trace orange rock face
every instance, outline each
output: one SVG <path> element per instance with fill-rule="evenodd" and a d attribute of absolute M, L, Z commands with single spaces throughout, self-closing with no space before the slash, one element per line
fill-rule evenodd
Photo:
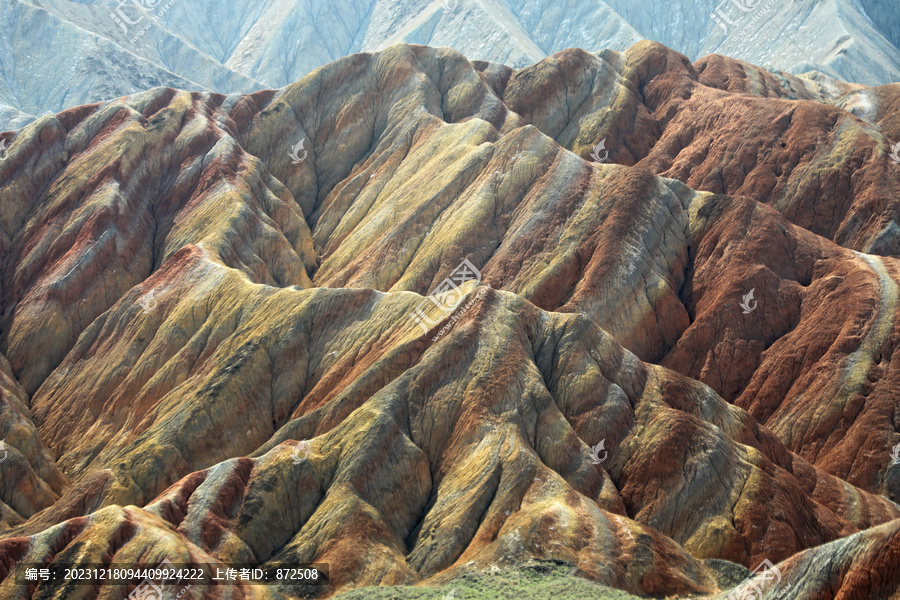
<path fill-rule="evenodd" d="M 900 124 L 889 112 L 899 91 L 783 76 L 716 56 L 694 63 L 658 45 L 642 42 L 625 53 L 565 51 L 522 71 L 467 60 L 453 50 L 401 45 L 336 61 L 283 90 L 229 97 L 162 89 L 48 116 L 13 134 L 0 170 L 0 335 L 0 433 L 8 453 L 0 468 L 0 597 L 40 597 L 42 586 L 18 582 L 13 571 L 25 564 L 101 563 L 330 564 L 328 586 L 231 585 L 233 598 L 323 597 L 367 585 L 443 583 L 472 570 L 539 558 L 569 562 L 584 577 L 640 596 L 728 596 L 708 559 L 725 559 L 751 568 L 770 560 L 798 598 L 889 598 L 900 593 L 895 547 L 900 519 L 900 466 L 890 452 L 900 442 L 896 360 L 900 237 L 894 235 L 900 167 L 888 155 Z M 221 588 L 196 585 L 185 598 L 221 598 Z M 97 598 L 98 588 L 73 584 L 64 598 Z M 103 593 L 124 598 L 131 589 L 109 584 Z"/>

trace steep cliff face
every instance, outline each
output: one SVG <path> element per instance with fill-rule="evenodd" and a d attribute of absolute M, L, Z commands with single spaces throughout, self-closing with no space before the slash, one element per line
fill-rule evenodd
<path fill-rule="evenodd" d="M 473 570 L 537 559 L 563 560 L 594 581 L 638 595 L 716 595 L 725 589 L 707 559 L 726 559 L 751 568 L 768 559 L 789 579 L 803 577 L 803 597 L 884 598 L 900 591 L 896 560 L 900 470 L 890 451 L 900 440 L 893 350 L 898 336 L 896 239 L 882 231 L 895 216 L 898 169 L 888 154 L 897 123 L 889 113 L 899 90 L 773 76 L 744 63 L 716 58 L 698 62 L 644 41 L 623 53 L 565 51 L 522 71 L 467 59 L 451 49 L 401 45 L 339 60 L 280 90 L 228 96 L 158 89 L 41 118 L 21 131 L 3 134 L 10 151 L 0 163 L 0 302 L 0 431 L 10 455 L 0 466 L 0 594 L 31 598 L 40 590 L 14 581 L 15 564 L 91 562 L 330 563 L 330 586 L 301 591 L 322 596 L 367 585 L 442 583 Z M 287 598 L 301 593 L 291 586 L 234 586 L 234 597 Z M 95 598 L 97 589 L 71 585 L 65 598 Z M 860 117 L 848 93 L 872 100 Z M 219 589 L 197 586 L 190 597 L 218 597 Z"/>
<path fill-rule="evenodd" d="M 6 24 L 0 44 L 8 58 L 0 64 L 0 130 L 18 128 L 31 119 L 86 103 L 108 100 L 159 85 L 223 93 L 244 92 L 287 86 L 321 66 L 355 52 L 379 52 L 398 42 L 451 47 L 471 58 L 524 68 L 556 52 L 571 48 L 623 51 L 642 39 L 660 42 L 696 60 L 709 54 L 721 54 L 789 73 L 820 72 L 832 78 L 872 85 L 900 82 L 900 18 L 896 4 L 877 0 L 765 0 L 642 0 L 567 0 L 388 0 L 261 0 L 249 3 L 232 0 L 10 0 L 0 5 L 0 21 Z"/>

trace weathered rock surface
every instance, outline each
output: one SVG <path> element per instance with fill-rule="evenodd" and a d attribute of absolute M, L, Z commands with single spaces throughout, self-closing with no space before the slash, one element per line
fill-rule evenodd
<path fill-rule="evenodd" d="M 286 86 L 327 63 L 353 53 L 381 51 L 398 42 L 451 47 L 471 58 L 523 68 L 566 48 L 623 51 L 642 39 L 657 41 L 697 59 L 714 52 L 790 73 L 819 72 L 829 77 L 871 85 L 900 82 L 900 7 L 884 0 L 794 0 L 788 3 L 771 0 L 678 0 L 580 0 L 561 2 L 542 0 L 342 0 L 260 0 L 252 2 L 229 0 L 10 0 L 0 5 L 0 21 L 7 23 L 0 41 L 8 59 L 0 62 L 0 102 L 26 114 L 0 114 L 0 130 L 20 127 L 25 120 L 85 103 L 104 101 L 158 85 L 228 93 Z"/>
<path fill-rule="evenodd" d="M 640 43 L 623 54 L 609 52 L 595 55 L 573 50 L 564 52 L 512 76 L 502 95 L 508 107 L 571 150 L 589 160 L 593 147 L 603 139 L 612 162 L 637 166 L 682 181 L 699 190 L 749 197 L 775 207 L 794 223 L 848 247 L 876 254 L 900 254 L 900 207 L 892 191 L 900 184 L 900 170 L 891 158 L 892 139 L 900 137 L 893 123 L 879 123 L 897 103 L 900 85 L 873 89 L 841 85 L 832 90 L 798 78 L 776 78 L 755 67 L 720 57 L 709 57 L 692 66 L 683 56 L 655 44 Z M 833 105 L 849 109 L 847 97 L 852 95 L 854 108 L 867 101 L 869 122 Z"/>
<path fill-rule="evenodd" d="M 885 524 L 800 553 L 778 565 L 779 572 L 777 578 L 771 574 L 766 577 L 758 576 L 742 584 L 739 589 L 750 597 L 766 600 L 776 599 L 801 600 L 808 598 L 879 598 L 892 599 L 898 597 L 896 585 L 893 581 L 893 574 L 900 570 L 900 520 Z M 716 595 L 716 600 L 728 600 L 729 594 Z M 835 590 L 834 581 L 841 582 Z"/>
<path fill-rule="evenodd" d="M 33 597 L 36 591 L 16 584 L 9 569 L 24 562 L 172 562 L 330 563 L 330 586 L 313 590 L 318 595 L 370 585 L 445 583 L 468 571 L 535 558 L 566 561 L 594 581 L 638 595 L 713 595 L 724 591 L 706 559 L 725 559 L 750 567 L 768 559 L 789 573 L 808 556 L 829 556 L 802 597 L 887 598 L 900 593 L 900 570 L 881 570 L 900 519 L 900 466 L 891 465 L 890 448 L 899 442 L 894 347 L 900 262 L 865 245 L 895 205 L 879 195 L 896 181 L 898 166 L 876 151 L 893 122 L 882 107 L 861 118 L 840 105 L 843 94 L 868 89 L 842 84 L 825 92 L 803 78 L 768 78 L 749 65 L 717 59 L 698 65 L 658 45 L 642 42 L 623 54 L 567 51 L 523 71 L 469 61 L 453 50 L 397 45 L 383 53 L 344 58 L 281 90 L 228 96 L 160 89 L 44 117 L 14 135 L 0 168 L 2 337 L 0 436 L 8 433 L 16 463 L 1 462 L 0 595 Z M 788 129 L 790 110 L 807 115 L 796 137 L 819 135 L 825 151 L 789 136 L 796 162 L 775 170 L 768 195 L 738 177 L 729 189 L 694 189 L 674 178 L 671 165 L 706 146 L 709 174 L 734 160 L 735 148 L 751 145 L 760 158 L 779 152 L 784 137 L 736 137 L 749 107 L 775 130 Z M 479 269 L 481 281 L 426 299 L 466 258 Z M 771 191 L 787 187 L 830 200 L 812 217 Z M 288 598 L 300 593 L 292 587 L 234 588 L 234 597 Z M 628 164 L 598 164 L 582 159 L 610 132 L 612 160 Z M 822 175 L 854 168 L 840 205 Z M 759 181 L 773 163 L 740 162 Z M 896 90 L 877 88 L 878 108 L 895 102 Z M 196 587 L 191 597 L 218 597 L 219 589 Z M 75 587 L 68 598 L 93 598 L 91 587 Z M 754 288 L 754 311 L 738 308 Z"/>
<path fill-rule="evenodd" d="M 58 467 L 45 446 L 33 422 L 33 417 L 28 407 L 28 397 L 14 377 L 7 359 L 0 354 L 0 437 L 3 443 L 0 449 L 0 467 L 2 474 L 0 481 L 0 528 L 5 529 L 18 525 L 38 512 L 54 504 L 63 490 L 69 486 L 69 481 Z"/>

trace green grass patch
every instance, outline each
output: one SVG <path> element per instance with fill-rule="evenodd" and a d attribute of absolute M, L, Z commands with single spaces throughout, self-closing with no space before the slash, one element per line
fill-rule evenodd
<path fill-rule="evenodd" d="M 532 561 L 514 568 L 509 567 L 492 570 L 467 572 L 440 586 L 379 586 L 362 588 L 335 595 L 333 600 L 560 600 L 637 600 L 638 597 L 616 589 L 597 584 L 572 574 L 574 570 L 572 565 L 551 561 Z"/>

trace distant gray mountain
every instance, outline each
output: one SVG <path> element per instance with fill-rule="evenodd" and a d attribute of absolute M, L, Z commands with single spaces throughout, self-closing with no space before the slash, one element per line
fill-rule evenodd
<path fill-rule="evenodd" d="M 256 0 L 0 0 L 0 130 L 20 127 L 37 116 L 81 104 L 113 98 L 160 85 L 226 93 L 283 87 L 330 61 L 355 52 L 377 51 L 398 42 L 454 47 L 470 58 L 524 67 L 567 47 L 623 50 L 643 38 L 654 39 L 695 59 L 714 52 L 794 74 L 814 70 L 838 79 L 872 85 L 900 81 L 900 5 L 894 0 L 451 0 Z"/>

